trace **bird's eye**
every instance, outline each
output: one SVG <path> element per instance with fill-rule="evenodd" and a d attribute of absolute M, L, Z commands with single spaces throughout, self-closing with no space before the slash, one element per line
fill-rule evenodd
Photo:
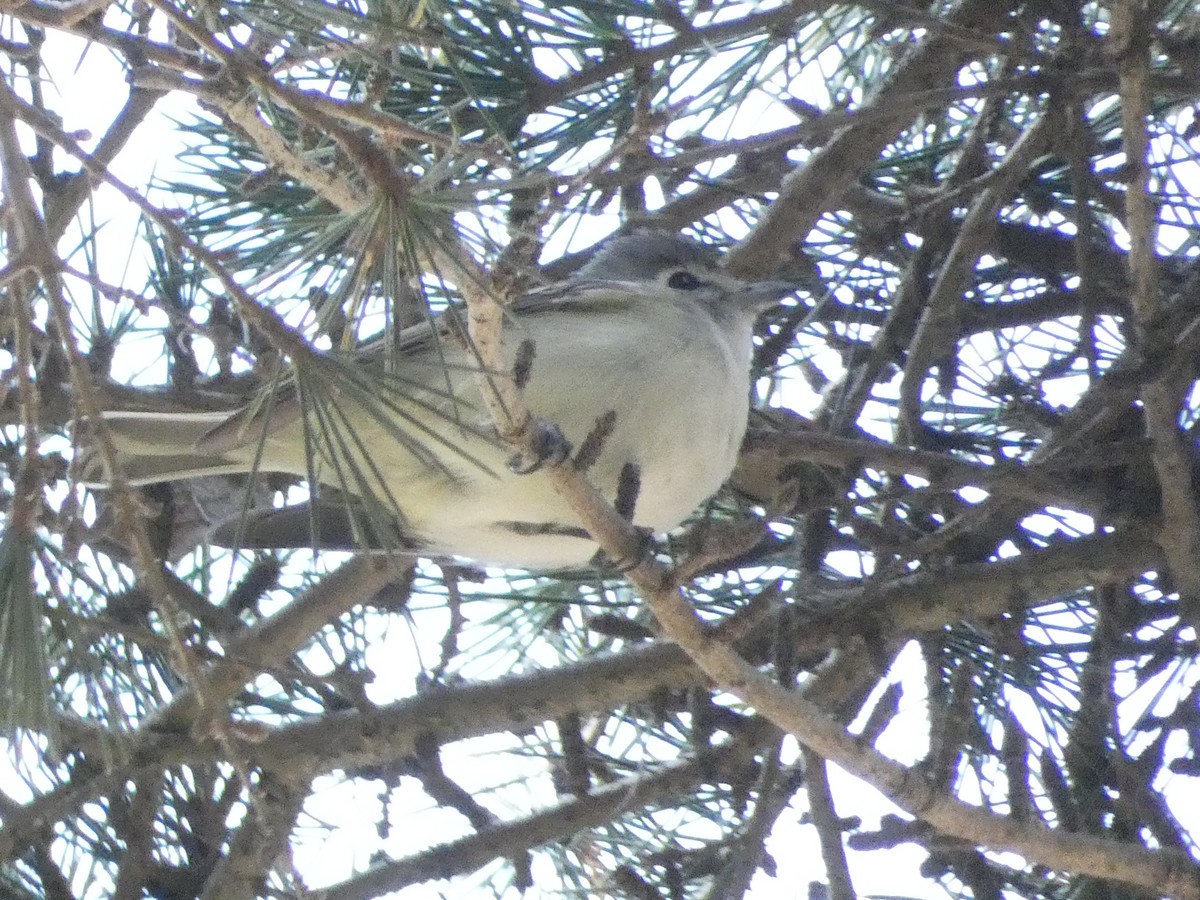
<path fill-rule="evenodd" d="M 693 290 L 701 286 L 702 282 L 693 274 L 685 270 L 673 272 L 668 279 L 667 284 L 670 288 L 682 290 Z"/>

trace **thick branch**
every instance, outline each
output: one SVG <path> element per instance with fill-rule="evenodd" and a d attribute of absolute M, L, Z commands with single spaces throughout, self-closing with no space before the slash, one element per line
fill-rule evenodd
<path fill-rule="evenodd" d="M 571 712 L 601 712 L 669 690 L 705 683 L 704 677 L 677 645 L 659 642 L 542 672 L 507 677 L 487 684 L 437 689 L 370 712 L 346 711 L 321 720 L 286 726 L 246 751 L 250 757 L 312 773 L 368 765 L 412 754 L 422 736 L 433 735 L 441 742 L 518 729 Z M 1132 577 L 1161 564 L 1161 554 L 1154 541 L 1136 536 L 1101 535 L 1011 559 L 910 576 L 892 584 L 848 589 L 797 624 L 796 656 L 821 654 L 850 634 L 885 634 L 895 637 L 938 629 L 965 617 L 980 618 L 1038 606 L 1078 586 Z M 113 775 L 83 775 L 7 815 L 0 836 L 0 861 L 22 851 L 46 823 L 57 820 L 120 783 Z M 359 570 L 344 593 L 331 587 L 328 602 L 311 597 L 311 613 L 263 625 L 236 648 L 249 654 L 249 641 L 262 640 L 259 652 L 282 657 L 297 636 L 312 634 L 323 615 L 336 615 L 343 603 L 361 600 L 360 586 L 379 576 Z M 134 745 L 108 751 L 135 761 L 138 769 L 211 759 L 213 748 L 191 741 L 185 732 L 146 730 Z M 236 667 L 208 677 L 214 697 L 223 697 L 230 686 L 243 684 L 249 673 Z M 168 723 L 194 707 L 186 695 L 163 716 Z M 276 628 L 293 636 L 269 637 Z"/>
<path fill-rule="evenodd" d="M 229 848 L 215 867 L 201 894 L 201 900 L 237 900 L 264 895 L 264 883 L 273 868 L 285 859 L 295 820 L 300 813 L 307 790 L 303 783 L 268 769 L 264 771 L 252 792 L 245 817 L 234 832 Z"/>
<path fill-rule="evenodd" d="M 1148 78 L 1151 27 L 1143 4 L 1134 0 L 1116 0 L 1113 9 L 1112 48 L 1119 61 L 1121 107 L 1126 164 L 1129 182 L 1125 198 L 1130 244 L 1129 263 L 1132 300 L 1144 357 L 1149 358 L 1159 354 L 1162 338 L 1173 339 L 1174 335 L 1157 336 L 1154 332 L 1160 310 L 1157 247 L 1157 212 L 1150 190 L 1148 118 L 1152 109 Z M 1179 587 L 1183 613 L 1193 625 L 1200 624 L 1200 517 L 1192 477 L 1192 461 L 1184 447 L 1178 424 L 1181 401 L 1191 378 L 1183 380 L 1167 376 L 1146 384 L 1142 391 L 1146 430 L 1152 445 L 1151 453 L 1161 489 L 1163 512 L 1159 537 Z"/>
<path fill-rule="evenodd" d="M 993 849 L 1018 853 L 1030 861 L 1061 870 L 1117 881 L 1185 900 L 1200 898 L 1200 873 L 1188 855 L 1164 850 L 1155 851 L 1120 841 L 1050 829 L 1038 823 L 1021 822 L 966 803 L 940 791 L 919 771 L 897 764 L 847 733 L 845 729 L 803 696 L 770 680 L 743 660 L 731 647 L 712 639 L 682 594 L 646 583 L 638 584 L 665 630 L 714 681 L 790 733 L 815 752 L 867 782 L 898 805 L 950 835 Z"/>
<path fill-rule="evenodd" d="M 911 116 L 905 107 L 902 112 L 890 116 L 884 113 L 840 130 L 822 149 L 780 183 L 778 197 L 763 213 L 749 237 L 729 254 L 728 266 L 735 273 L 772 272 L 789 256 L 793 242 L 809 234 L 819 217 L 836 202 L 837 197 L 878 159 L 879 154 Z M 889 110 L 898 98 L 950 82 L 963 57 L 959 43 L 940 32 L 932 33 L 907 56 L 867 105 L 878 110 Z M 977 26 L 1004 13 L 1004 6 L 991 0 L 965 0 L 947 17 L 951 25 Z"/>
<path fill-rule="evenodd" d="M 700 783 L 745 779 L 741 771 L 747 763 L 744 742 L 738 741 L 707 751 L 704 757 L 667 763 L 658 772 L 607 783 L 585 796 L 517 820 L 493 826 L 474 835 L 438 846 L 408 858 L 379 865 L 360 875 L 325 889 L 327 900 L 364 900 L 413 884 L 465 874 L 499 858 L 512 856 L 549 842 L 570 837 L 583 830 L 609 822 L 625 812 L 654 806 L 695 790 Z"/>

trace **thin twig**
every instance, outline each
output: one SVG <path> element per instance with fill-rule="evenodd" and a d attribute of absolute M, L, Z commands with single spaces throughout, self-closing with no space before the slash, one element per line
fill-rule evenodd
<path fill-rule="evenodd" d="M 899 390 L 898 430 L 911 441 L 919 434 L 921 395 L 929 368 L 939 355 L 951 355 L 960 329 L 959 321 L 964 308 L 963 297 L 977 263 L 991 241 L 997 217 L 1004 205 L 1009 202 L 1017 187 L 1028 175 L 1029 169 L 1049 144 L 1057 116 L 1045 113 L 1023 133 L 1003 162 L 990 173 L 990 183 L 976 198 L 962 225 L 926 302 L 918 326 L 909 345 L 906 363 Z"/>
<path fill-rule="evenodd" d="M 667 763 L 657 771 L 620 780 L 598 787 L 586 796 L 572 799 L 526 817 L 503 823 L 450 843 L 441 845 L 407 858 L 379 865 L 358 876 L 325 889 L 326 900 L 363 900 L 416 883 L 468 873 L 502 856 L 512 856 L 553 840 L 568 838 L 591 826 L 609 822 L 623 811 L 642 808 L 694 790 L 701 782 L 742 775 L 736 770 L 744 766 L 744 741 L 738 740 L 713 749 L 703 760 L 695 759 Z"/>
<path fill-rule="evenodd" d="M 844 827 L 836 813 L 825 760 L 808 748 L 804 748 L 804 770 L 811 816 L 819 838 L 829 886 L 829 900 L 856 900 L 844 846 Z"/>
<path fill-rule="evenodd" d="M 20 217 L 30 242 L 21 250 L 39 274 L 49 303 L 50 317 L 66 359 L 76 404 L 82 416 L 92 421 L 100 420 L 100 404 L 85 361 L 76 343 L 68 305 L 61 282 L 59 261 L 53 250 L 54 246 L 29 188 L 31 173 L 12 132 L 12 122 L 18 118 L 18 99 L 4 79 L 0 79 L 0 107 L 5 115 L 4 127 L 0 131 L 4 151 L 5 185 L 10 202 L 27 213 Z M 157 560 L 145 523 L 141 503 L 119 470 L 116 451 L 109 434 L 102 427 L 95 429 L 96 447 L 113 477 L 113 495 L 118 517 L 134 550 L 134 561 L 152 599 L 160 610 L 171 644 L 171 656 L 177 672 L 188 684 L 200 685 L 198 666 L 179 629 L 184 618 L 169 590 L 161 562 Z M 202 705 L 212 714 L 214 710 L 200 694 Z"/>

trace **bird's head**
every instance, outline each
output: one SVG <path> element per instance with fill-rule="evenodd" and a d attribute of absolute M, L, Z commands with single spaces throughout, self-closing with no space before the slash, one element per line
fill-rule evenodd
<path fill-rule="evenodd" d="M 609 240 L 578 273 L 576 279 L 651 284 L 658 290 L 669 291 L 706 309 L 718 320 L 754 318 L 793 292 L 796 285 L 780 281 L 748 281 L 735 277 L 720 267 L 721 256 L 715 249 L 680 235 L 643 230 Z"/>

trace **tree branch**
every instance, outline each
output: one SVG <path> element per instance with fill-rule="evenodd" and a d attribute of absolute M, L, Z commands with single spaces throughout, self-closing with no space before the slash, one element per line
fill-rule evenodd
<path fill-rule="evenodd" d="M 1111 49 L 1119 65 L 1122 125 L 1128 182 L 1126 197 L 1126 215 L 1130 241 L 1129 266 L 1133 305 L 1143 359 L 1154 359 L 1176 335 L 1156 333 L 1160 315 L 1156 205 L 1150 194 L 1150 140 L 1147 125 L 1152 100 L 1147 77 L 1152 26 L 1146 17 L 1145 5 L 1137 0 L 1115 0 L 1112 11 Z M 1151 454 L 1161 489 L 1163 512 L 1159 537 L 1179 587 L 1182 614 L 1191 625 L 1200 627 L 1200 511 L 1196 504 L 1192 459 L 1185 449 L 1179 427 L 1181 400 L 1193 380 L 1166 376 L 1145 384 L 1141 393 L 1145 409 L 1145 429 L 1151 441 Z"/>
<path fill-rule="evenodd" d="M 589 828 L 609 822 L 623 813 L 654 806 L 695 790 L 698 784 L 745 778 L 741 770 L 748 764 L 741 739 L 707 751 L 703 757 L 666 762 L 658 771 L 601 785 L 586 796 L 564 802 L 542 812 L 491 827 L 470 836 L 397 861 L 382 864 L 348 880 L 324 889 L 326 900 L 366 900 L 409 885 L 471 872 L 495 859 L 514 856 L 551 841 L 567 838 Z M 761 721 L 756 730 L 763 731 Z"/>

